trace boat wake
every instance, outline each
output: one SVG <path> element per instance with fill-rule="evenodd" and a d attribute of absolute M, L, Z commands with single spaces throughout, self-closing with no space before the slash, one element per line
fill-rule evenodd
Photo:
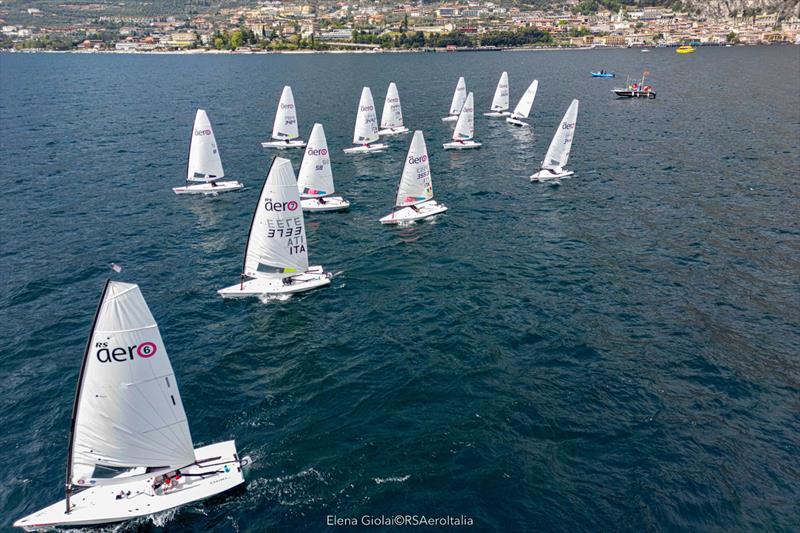
<path fill-rule="evenodd" d="M 279 302 L 288 301 L 292 296 L 291 292 L 287 294 L 262 294 L 257 297 L 263 304 L 268 304 L 271 302 Z"/>
<path fill-rule="evenodd" d="M 127 521 L 122 523 L 93 528 L 94 531 L 105 533 L 125 533 L 145 530 L 151 527 L 166 528 L 168 523 L 171 522 L 181 509 L 179 508 L 174 508 L 169 510 Z M 84 528 L 66 528 L 59 530 L 68 533 L 82 533 L 86 531 Z"/>
<path fill-rule="evenodd" d="M 404 482 L 410 478 L 410 475 L 404 475 L 406 476 L 401 476 L 382 478 L 373 478 L 373 480 L 376 484 L 393 483 L 400 483 Z"/>

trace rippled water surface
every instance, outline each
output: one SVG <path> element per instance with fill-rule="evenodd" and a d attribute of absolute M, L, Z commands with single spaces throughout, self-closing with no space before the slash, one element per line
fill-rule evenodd
<path fill-rule="evenodd" d="M 13 520 L 61 497 L 71 403 L 86 336 L 110 261 L 126 266 L 119 279 L 140 284 L 170 350 L 196 445 L 232 438 L 254 461 L 243 493 L 121 529 L 325 531 L 327 515 L 351 517 L 404 514 L 470 516 L 481 531 L 792 530 L 800 526 L 800 285 L 800 48 L 794 47 L 702 49 L 688 57 L 671 50 L 445 54 L 198 56 L 0 55 L 2 146 L 0 343 L 0 525 L 8 528 Z M 349 213 L 307 216 L 311 261 L 337 274 L 330 287 L 284 301 L 222 301 L 214 291 L 237 281 L 250 216 L 272 153 L 263 150 L 282 85 L 292 84 L 304 137 L 320 121 L 328 133 L 337 188 L 353 203 Z M 397 81 L 407 125 L 426 132 L 436 194 L 451 210 L 435 221 L 404 228 L 384 228 L 376 221 L 390 210 L 410 136 L 392 140 L 389 152 L 365 157 L 346 157 L 361 86 L 370 85 L 380 110 L 388 82 Z M 530 130 L 513 130 L 500 120 L 475 119 L 480 152 L 443 153 L 452 126 L 441 122 L 458 76 L 463 75 L 480 111 L 487 109 L 500 71 L 508 70 L 514 101 L 534 77 L 540 81 Z M 169 190 L 183 180 L 191 122 L 197 107 L 208 109 L 228 176 L 246 182 L 247 190 L 214 198 L 178 197 Z M 581 100 L 570 178 L 557 188 L 528 182 L 571 98 Z M 616 100 L 609 88 L 648 66 L 659 97 L 653 101 Z M 588 71 L 601 68 L 622 73 L 622 80 L 591 79 Z M 301 151 L 284 152 L 299 167 Z"/>

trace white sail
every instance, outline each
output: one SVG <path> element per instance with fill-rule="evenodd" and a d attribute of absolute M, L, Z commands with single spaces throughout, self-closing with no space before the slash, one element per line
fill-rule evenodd
<path fill-rule="evenodd" d="M 109 470 L 104 477 L 96 467 L 123 468 L 142 467 L 175 469 L 195 463 L 195 458 L 192 440 L 177 384 L 159 329 L 137 285 L 109 281 L 99 307 L 81 375 L 74 416 L 70 483 L 82 487 L 109 484 L 120 481 L 109 479 Z"/>
<path fill-rule="evenodd" d="M 284 277 L 288 274 L 300 273 L 308 270 L 308 260 L 303 216 L 297 184 L 290 160 L 276 157 L 273 161 L 261 192 L 251 225 L 244 263 L 244 275 L 255 278 L 260 277 Z"/>
<path fill-rule="evenodd" d="M 367 87 L 363 87 L 357 115 L 353 139 L 353 144 L 360 145 L 368 144 L 379 140 L 377 118 L 371 90 Z"/>
<path fill-rule="evenodd" d="M 298 189 L 302 198 L 313 198 L 326 196 L 335 192 L 328 147 L 324 130 L 322 125 L 318 123 L 313 127 L 300 168 L 298 176 Z"/>
<path fill-rule="evenodd" d="M 388 88 L 382 114 L 380 127 L 383 129 L 403 127 L 403 119 L 401 105 L 398 91 L 394 82 L 391 82 Z"/>
<path fill-rule="evenodd" d="M 433 198 L 432 182 L 427 150 L 422 131 L 417 130 L 414 134 L 405 163 L 396 198 L 396 206 L 400 207 L 418 204 Z"/>
<path fill-rule="evenodd" d="M 449 114 L 452 115 L 458 115 L 465 101 L 467 94 L 466 86 L 464 78 L 460 77 L 457 84 L 451 103 Z"/>
<path fill-rule="evenodd" d="M 275 118 L 273 127 L 272 138 L 278 140 L 291 140 L 299 137 L 299 133 L 296 110 L 292 91 L 290 86 L 285 86 L 282 93 Z"/>
<path fill-rule="evenodd" d="M 472 139 L 474 135 L 474 103 L 473 94 L 471 91 L 467 97 L 459 115 L 452 138 L 455 141 L 460 141 Z"/>
<path fill-rule="evenodd" d="M 520 100 L 512 113 L 512 117 L 519 119 L 528 117 L 535 98 L 538 87 L 538 80 L 534 80 L 527 89 Z"/>
<path fill-rule="evenodd" d="M 542 164 L 542 168 L 547 169 L 553 169 L 565 167 L 568 161 L 575 131 L 579 104 L 579 100 L 573 99 L 560 124 L 551 142 L 548 150 Z"/>
<path fill-rule="evenodd" d="M 495 91 L 491 107 L 491 111 L 507 111 L 510 105 L 509 100 L 509 85 L 508 74 L 504 71 L 501 76 Z"/>
<path fill-rule="evenodd" d="M 205 110 L 198 109 L 196 115 L 192 133 L 187 170 L 187 181 L 209 182 L 224 177 L 224 173 L 213 130 Z"/>

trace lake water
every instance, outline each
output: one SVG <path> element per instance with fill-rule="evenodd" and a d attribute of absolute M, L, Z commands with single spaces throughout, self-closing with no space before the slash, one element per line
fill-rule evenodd
<path fill-rule="evenodd" d="M 61 497 L 71 404 L 84 345 L 110 261 L 125 265 L 119 279 L 140 284 L 171 354 L 196 446 L 235 437 L 239 450 L 254 457 L 245 492 L 119 529 L 327 531 L 326 516 L 353 517 L 405 514 L 471 517 L 480 531 L 794 530 L 800 526 L 800 191 L 800 47 L 703 48 L 687 57 L 666 49 L 500 53 L 234 56 L 0 55 L 0 110 L 2 161 L 0 288 L 0 527 Z M 337 274 L 330 287 L 284 301 L 222 301 L 215 290 L 237 282 L 250 217 L 272 154 L 258 144 L 268 137 L 282 85 L 292 85 L 304 139 L 315 121 L 326 126 L 337 189 L 353 203 L 349 213 L 306 216 L 311 261 Z M 391 207 L 410 137 L 394 138 L 387 153 L 358 157 L 347 156 L 361 86 L 371 86 L 379 110 L 389 81 L 397 81 L 407 126 L 425 131 L 437 198 L 451 208 L 439 219 L 405 228 L 384 228 L 377 222 Z M 453 125 L 442 123 L 458 76 L 463 75 L 480 111 L 486 111 L 502 70 L 508 70 L 513 103 L 535 77 L 540 83 L 528 131 L 477 115 L 479 151 L 443 152 Z M 245 182 L 247 190 L 209 198 L 175 196 L 170 189 L 183 183 L 191 122 L 198 106 L 209 111 L 227 175 Z M 528 182 L 572 97 L 582 101 L 570 166 L 577 174 L 557 188 Z M 616 100 L 609 89 L 647 68 L 659 97 L 653 101 Z M 591 79 L 588 71 L 602 68 L 622 74 L 615 80 Z M 302 151 L 283 152 L 298 168 Z"/>

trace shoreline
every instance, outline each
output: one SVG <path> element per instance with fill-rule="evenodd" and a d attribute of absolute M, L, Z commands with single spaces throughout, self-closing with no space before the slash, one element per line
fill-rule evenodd
<path fill-rule="evenodd" d="M 511 52 L 587 51 L 592 50 L 635 50 L 667 48 L 674 48 L 678 46 L 603 46 L 592 45 L 588 46 L 544 46 L 497 48 L 429 49 L 346 49 L 328 50 L 264 50 L 252 51 L 192 49 L 188 50 L 126 50 L 82 49 L 60 50 L 32 49 L 1 49 L 0 54 L 32 54 L 37 53 L 60 54 L 109 54 L 132 55 L 272 55 L 276 54 L 299 55 L 322 54 L 353 54 L 442 53 Z M 793 43 L 776 43 L 774 44 L 715 44 L 699 45 L 703 48 L 710 47 L 716 48 L 744 46 L 748 47 L 761 46 L 765 47 L 774 46 L 799 46 Z"/>

